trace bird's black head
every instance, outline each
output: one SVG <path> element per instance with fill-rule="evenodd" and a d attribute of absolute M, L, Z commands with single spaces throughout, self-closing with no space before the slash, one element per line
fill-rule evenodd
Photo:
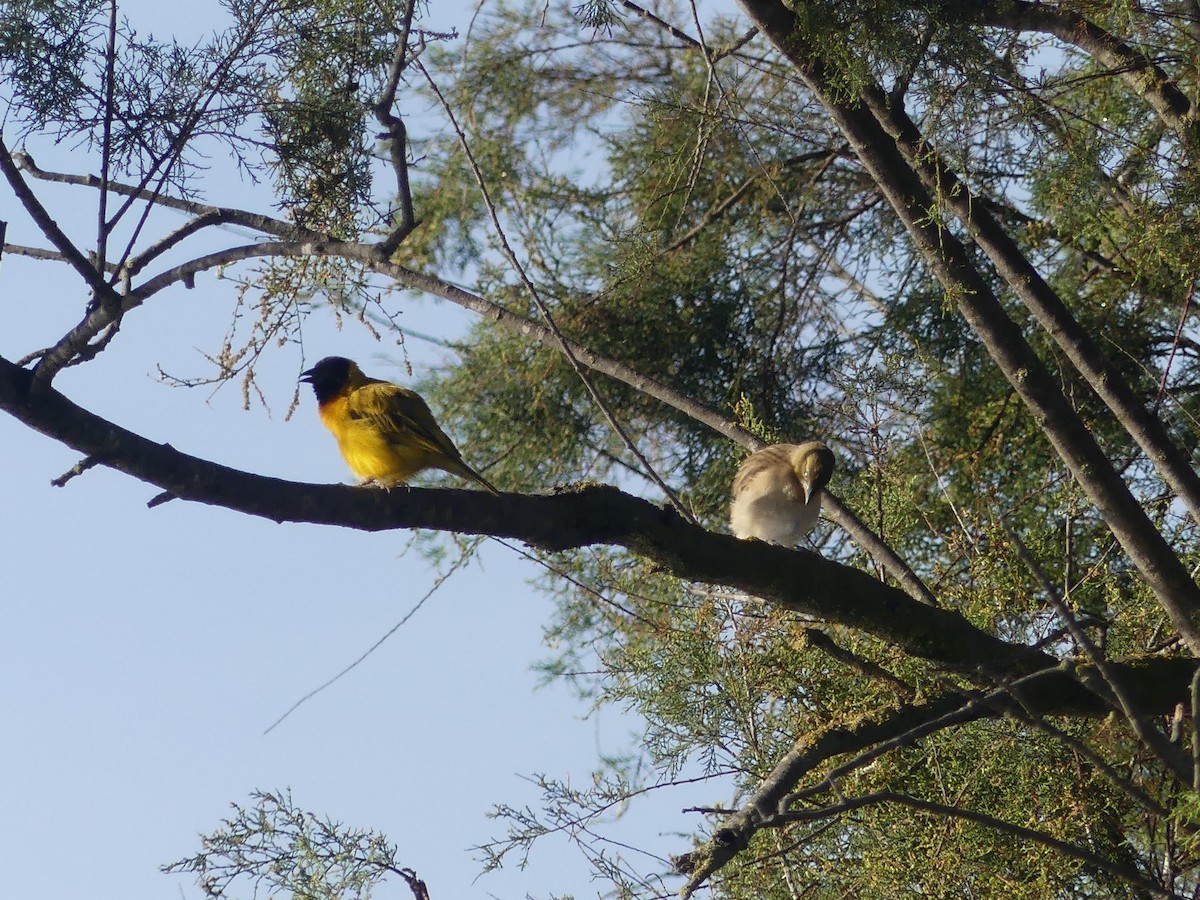
<path fill-rule="evenodd" d="M 311 368 L 301 374 L 300 381 L 312 384 L 318 403 L 322 404 L 342 393 L 350 381 L 352 372 L 356 367 L 352 361 L 343 357 L 331 356 L 321 360 Z"/>

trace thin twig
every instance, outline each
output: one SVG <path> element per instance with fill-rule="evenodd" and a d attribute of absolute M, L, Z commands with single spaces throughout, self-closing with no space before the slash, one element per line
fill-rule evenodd
<path fill-rule="evenodd" d="M 691 48 L 703 50 L 701 42 L 662 19 L 652 12 L 629 0 L 619 0 L 620 4 L 625 8 L 659 27 Z"/>
<path fill-rule="evenodd" d="M 1189 314 L 1196 288 L 1195 283 L 1190 286 L 1185 298 L 1178 323 L 1176 328 L 1167 360 L 1163 368 L 1159 386 L 1152 407 L 1153 411 L 1157 414 L 1166 391 L 1168 379 L 1180 341 L 1184 326 Z"/>
<path fill-rule="evenodd" d="M 107 221 L 108 191 L 112 146 L 112 129 L 115 109 L 114 92 L 117 26 L 117 0 L 109 0 L 109 21 L 105 54 L 103 115 L 101 147 L 100 172 L 101 185 L 97 213 L 97 247 L 96 252 L 97 268 L 103 271 L 107 258 L 107 247 L 110 227 Z M 112 299 L 98 296 L 96 302 Z"/>
<path fill-rule="evenodd" d="M 356 659 L 332 677 L 300 698 L 263 731 L 263 735 L 267 735 L 303 704 L 335 683 L 363 662 L 397 631 L 409 621 L 412 617 L 455 572 L 468 562 L 481 541 L 476 540 L 469 543 L 460 556 L 445 573 L 438 576 L 424 596 L 394 625 Z"/>

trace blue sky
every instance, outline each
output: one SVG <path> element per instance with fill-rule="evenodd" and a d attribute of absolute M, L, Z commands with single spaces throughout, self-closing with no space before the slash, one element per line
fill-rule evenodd
<path fill-rule="evenodd" d="M 78 461 L 77 453 L 0 416 L 0 487 L 5 521 L 0 550 L 0 715 L 5 723 L 0 753 L 0 860 L 7 895 L 139 899 L 203 896 L 189 877 L 164 877 L 157 867 L 198 851 L 198 839 L 255 789 L 291 789 L 297 804 L 352 826 L 380 830 L 400 846 L 399 859 L 426 880 L 434 898 L 598 895 L 582 857 L 560 839 L 535 848 L 530 867 L 482 877 L 469 848 L 502 831 L 484 816 L 494 802 L 536 805 L 537 793 L 523 776 L 538 771 L 588 784 L 599 753 L 622 751 L 639 723 L 612 710 L 590 718 L 561 684 L 541 688 L 530 664 L 545 655 L 540 635 L 551 605 L 529 585 L 535 569 L 493 542 L 470 567 L 452 576 L 412 619 L 356 670 L 302 706 L 269 735 L 262 731 L 293 703 L 351 662 L 409 612 L 438 577 L 401 532 L 376 535 L 304 525 L 279 525 L 179 500 L 148 510 L 156 489 L 99 467 L 57 489 L 49 483 Z M 351 480 L 305 389 L 296 417 L 284 419 L 300 358 L 289 351 L 272 355 L 259 373 L 273 408 L 242 411 L 238 388 L 185 390 L 166 386 L 155 377 L 159 363 L 189 374 L 205 370 L 200 352 L 216 348 L 233 304 L 233 286 L 208 275 L 191 291 L 171 290 L 129 317 L 112 347 L 93 363 L 64 372 L 55 385 L 73 400 L 116 423 L 195 455 L 253 472 L 304 481 Z M 87 295 L 64 267 L 8 255 L 0 266 L 0 354 L 11 360 L 55 340 L 78 318 Z M 333 353 L 355 357 L 370 373 L 405 382 L 397 348 L 320 313 L 305 327 L 308 362 Z M 664 854 L 688 849 L 681 832 L 698 825 L 675 798 L 642 801 L 613 834 Z M 213 6 L 129 3 L 121 8 L 144 32 L 206 28 Z M 470 318 L 457 309 L 409 298 L 398 301 L 404 327 L 447 338 L 460 333 Z M 36 187 L 69 232 L 86 246 L 95 211 L 64 187 Z M 93 171 L 95 162 L 80 148 L 29 146 L 43 167 Z M 44 245 L 3 189 L 0 208 L 13 243 Z M 441 350 L 409 340 L 409 358 L 418 371 L 441 360 Z M 244 186 L 210 183 L 210 201 L 239 203 Z"/>

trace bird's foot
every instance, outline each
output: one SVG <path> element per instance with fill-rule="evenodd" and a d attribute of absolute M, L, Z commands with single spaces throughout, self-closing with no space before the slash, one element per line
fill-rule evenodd
<path fill-rule="evenodd" d="M 366 478 L 359 482 L 358 486 L 385 490 L 389 492 L 394 488 L 398 488 L 409 489 L 409 485 L 401 481 L 391 481 L 383 479 L 373 478 Z"/>

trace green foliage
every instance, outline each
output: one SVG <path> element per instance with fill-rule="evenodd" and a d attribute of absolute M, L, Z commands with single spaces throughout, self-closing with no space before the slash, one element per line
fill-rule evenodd
<path fill-rule="evenodd" d="M 106 0 L 81 0 L 75 3 L 66 3 L 55 0 L 10 0 L 0 10 L 0 74 L 11 87 L 6 90 L 13 114 L 35 129 L 50 127 L 70 133 L 71 123 L 88 118 L 95 110 L 89 81 L 95 74 L 95 46 L 102 29 Z"/>
<path fill-rule="evenodd" d="M 248 896 L 256 896 L 261 888 L 300 900 L 365 900 L 392 874 L 408 880 L 414 877 L 410 870 L 401 870 L 396 858 L 397 849 L 376 833 L 347 827 L 328 818 L 321 819 L 295 806 L 289 792 L 257 792 L 253 793 L 254 807 L 233 806 L 234 813 L 216 830 L 202 838 L 202 849 L 197 855 L 163 866 L 164 873 L 193 873 L 207 896 L 231 896 L 234 889 L 250 890 Z"/>
<path fill-rule="evenodd" d="M 1078 652 L 1012 535 L 1070 607 L 1096 617 L 1090 633 L 1116 656 L 1144 651 L 1164 628 L 1164 617 L 986 352 L 904 239 L 884 205 L 812 111 L 811 99 L 771 65 L 725 61 L 716 82 L 700 54 L 666 54 L 601 29 L 586 47 L 553 48 L 560 24 L 539 28 L 525 13 L 511 11 L 478 34 L 496 90 L 468 71 L 469 96 L 488 91 L 481 122 L 467 133 L 490 181 L 502 184 L 525 264 L 565 334 L 738 418 L 772 440 L 834 435 L 840 467 L 832 488 L 924 578 L 944 605 L 1010 640 Z M 899 4 L 801 4 L 801 34 L 837 71 L 837 89 L 850 97 L 868 79 L 901 86 L 934 144 L 969 169 L 969 181 L 1100 343 L 1115 371 L 1151 402 L 1168 353 L 1174 353 L 1168 388 L 1194 381 L 1194 355 L 1171 338 L 1193 266 L 1189 185 L 1165 167 L 1142 164 L 1128 204 L 1114 204 L 1116 157 L 1135 159 L 1154 131 L 1138 98 L 1069 55 L 1038 83 L 1030 75 L 1036 42 L 981 31 L 951 8 L 925 18 Z M 630 764 L 650 784 L 722 776 L 735 797 L 750 792 L 795 741 L 897 702 L 896 686 L 867 678 L 803 639 L 805 624 L 736 595 L 685 589 L 620 553 L 593 551 L 554 558 L 543 586 L 561 599 L 544 671 L 571 680 L 588 702 L 636 711 L 648 723 Z M 728 897 L 815 896 L 1130 896 L 1122 880 L 1013 834 L 884 803 L 840 818 L 758 835 L 716 889 Z M 881 760 L 838 787 L 847 797 L 887 789 L 983 812 L 1137 868 L 1127 842 L 1160 840 L 1127 797 L 1064 740 L 1023 722 L 979 722 Z M 574 373 L 554 356 L 481 329 L 436 387 L 519 486 L 581 476 L 629 481 L 635 464 L 608 430 Z M 710 527 L 720 527 L 737 453 L 697 425 L 624 386 L 592 376 L 633 436 Z M 993 275 L 989 277 L 1094 432 L 1116 458 L 1137 460 L 1132 442 Z M 923 692 L 948 677 L 876 640 L 827 627 L 837 644 Z M 635 86 L 615 132 L 594 127 L 615 114 L 594 81 L 616 55 Z M 455 253 L 484 252 L 489 237 L 477 207 L 438 222 Z M 588 136 L 603 153 L 603 172 L 582 174 L 545 151 Z M 1073 739 L 1120 758 L 1131 742 L 1108 722 L 1070 725 Z M 1194 391 L 1166 396 L 1163 414 L 1188 444 L 1195 442 Z M 469 192 L 461 162 L 450 148 L 430 191 Z M 536 319 L 510 274 L 488 270 L 488 291 Z M 838 534 L 817 533 L 821 553 L 862 566 L 868 562 Z M 1160 519 L 1184 553 L 1196 546 L 1196 530 L 1163 505 Z M 1136 461 L 1124 470 L 1138 495 L 1151 502 L 1158 488 L 1150 469 Z M 503 810 L 515 845 L 537 838 L 536 817 Z M 527 456 L 511 435 L 531 413 L 539 441 Z M 717 24 L 707 34 L 713 48 L 737 32 Z M 498 122 L 518 137 L 497 142 Z"/>
<path fill-rule="evenodd" d="M 291 2 L 281 4 L 271 23 L 278 43 L 276 83 L 267 91 L 268 101 L 262 110 L 264 131 L 273 157 L 270 164 L 276 174 L 279 202 L 299 224 L 345 239 L 354 239 L 360 231 L 364 209 L 371 202 L 371 154 L 366 135 L 368 111 L 382 84 L 394 47 L 394 26 L 411 0 L 381 3 L 358 0 L 323 0 L 317 3 Z"/>

